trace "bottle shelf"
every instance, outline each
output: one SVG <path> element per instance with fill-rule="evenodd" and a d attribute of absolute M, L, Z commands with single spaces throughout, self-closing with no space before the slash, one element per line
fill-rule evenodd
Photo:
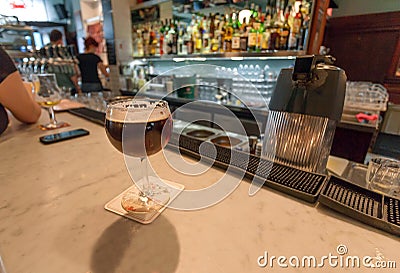
<path fill-rule="evenodd" d="M 256 53 L 229 52 L 221 53 L 196 54 L 186 55 L 169 55 L 155 56 L 135 57 L 131 57 L 135 60 L 158 61 L 172 61 L 176 62 L 189 61 L 203 61 L 212 60 L 229 59 L 235 61 L 250 60 L 254 59 L 256 60 L 279 59 L 293 59 L 297 56 L 304 55 L 306 51 L 302 50 L 279 50 L 277 51 L 272 51 Z"/>
<path fill-rule="evenodd" d="M 191 20 L 193 14 L 199 14 L 208 16 L 212 13 L 214 14 L 218 13 L 223 14 L 229 13 L 233 10 L 240 10 L 244 9 L 244 6 L 240 6 L 232 4 L 219 4 L 221 5 L 216 5 L 212 7 L 203 8 L 198 10 L 194 10 L 190 12 L 184 12 L 177 10 L 173 10 L 173 16 L 177 18 L 189 20 Z"/>
<path fill-rule="evenodd" d="M 131 10 L 137 10 L 145 8 L 149 8 L 156 5 L 166 2 L 170 1 L 168 0 L 152 0 L 144 2 L 135 5 L 131 7 Z"/>

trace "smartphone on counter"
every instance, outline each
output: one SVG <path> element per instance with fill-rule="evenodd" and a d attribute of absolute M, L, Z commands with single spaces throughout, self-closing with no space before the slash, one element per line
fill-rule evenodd
<path fill-rule="evenodd" d="M 72 130 L 54 134 L 46 135 L 39 138 L 40 142 L 44 144 L 50 144 L 62 141 L 79 137 L 87 135 L 89 135 L 89 131 L 88 131 L 84 129 L 74 129 L 76 130 Z"/>

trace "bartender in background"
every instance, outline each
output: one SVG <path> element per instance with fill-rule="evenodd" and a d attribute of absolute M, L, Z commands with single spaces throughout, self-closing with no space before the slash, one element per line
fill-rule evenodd
<path fill-rule="evenodd" d="M 0 135 L 8 127 L 8 116 L 5 107 L 20 121 L 26 123 L 34 123 L 39 119 L 41 112 L 40 106 L 34 101 L 32 93 L 27 90 L 24 85 L 20 75 L 15 66 L 12 60 L 4 50 L 0 46 L 0 124 Z"/>
<path fill-rule="evenodd" d="M 63 45 L 62 34 L 59 30 L 55 29 L 53 30 L 52 30 L 49 36 L 50 40 L 50 43 L 45 46 L 54 46 Z"/>
<path fill-rule="evenodd" d="M 82 92 L 86 93 L 93 92 L 99 92 L 103 91 L 103 87 L 101 81 L 99 77 L 98 70 L 107 78 L 109 77 L 106 67 L 103 63 L 102 59 L 97 55 L 95 53 L 99 45 L 97 41 L 93 37 L 89 37 L 85 39 L 85 52 L 78 55 L 79 64 L 79 68 L 81 73 L 81 80 L 82 84 L 81 88 Z"/>
<path fill-rule="evenodd" d="M 78 69 L 76 65 L 74 68 L 75 72 L 73 74 L 71 73 L 59 72 L 61 73 L 55 73 L 56 75 L 57 83 L 59 87 L 63 87 L 71 90 L 71 94 L 80 93 L 80 88 L 78 82 Z M 55 29 L 53 30 L 52 30 L 49 36 L 51 42 L 44 47 L 54 46 L 52 47 L 59 46 L 63 46 L 63 38 L 62 34 L 59 30 Z"/>

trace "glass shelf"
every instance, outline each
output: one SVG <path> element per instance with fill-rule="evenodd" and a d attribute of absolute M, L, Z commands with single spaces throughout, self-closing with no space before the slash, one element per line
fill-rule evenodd
<path fill-rule="evenodd" d="M 172 61 L 176 62 L 191 61 L 197 61 L 218 60 L 225 59 L 234 61 L 251 60 L 257 60 L 280 59 L 295 59 L 296 56 L 304 55 L 306 51 L 300 50 L 278 50 L 280 51 L 275 51 L 260 53 L 245 53 L 237 52 L 216 53 L 202 54 L 180 55 L 168 55 L 158 56 L 136 57 L 131 57 L 135 60 L 152 61 Z"/>

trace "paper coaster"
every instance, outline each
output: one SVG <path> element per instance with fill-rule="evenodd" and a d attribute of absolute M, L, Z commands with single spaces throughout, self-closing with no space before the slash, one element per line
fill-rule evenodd
<path fill-rule="evenodd" d="M 70 126 L 70 124 L 66 122 L 59 122 L 56 127 L 46 127 L 47 124 L 43 125 L 38 125 L 39 128 L 43 131 L 52 130 L 59 129 L 61 128 Z"/>
<path fill-rule="evenodd" d="M 170 199 L 164 207 L 160 205 L 159 209 L 145 213 L 136 213 L 132 212 L 128 213 L 128 212 L 124 210 L 121 204 L 122 196 L 127 192 L 132 189 L 137 187 L 134 185 L 125 190 L 120 194 L 107 203 L 104 208 L 107 210 L 127 218 L 134 220 L 143 224 L 148 224 L 152 223 L 179 194 L 183 191 L 184 187 L 182 184 L 175 183 L 167 180 L 163 180 L 164 183 L 170 186 L 168 189 L 170 193 Z"/>

